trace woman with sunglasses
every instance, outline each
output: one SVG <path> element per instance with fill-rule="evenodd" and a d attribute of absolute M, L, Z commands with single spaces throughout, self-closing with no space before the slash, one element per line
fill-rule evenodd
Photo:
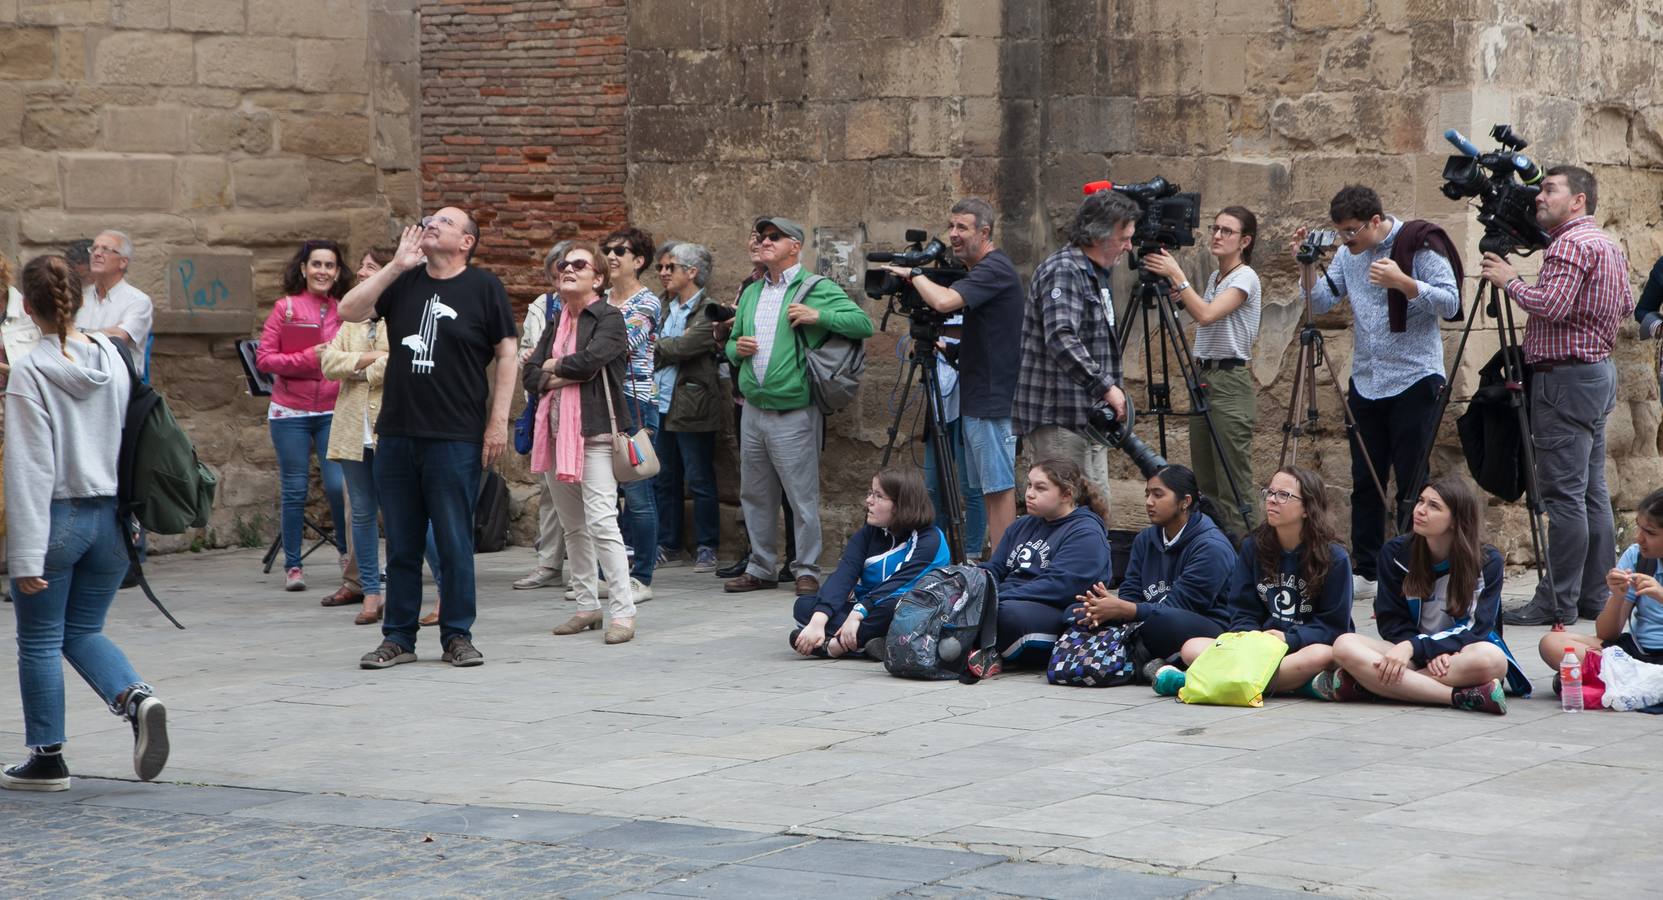
<path fill-rule="evenodd" d="M 343 475 L 339 465 L 326 455 L 340 383 L 325 377 L 320 364 L 323 353 L 342 325 L 337 303 L 354 284 L 352 271 L 345 269 L 342 248 L 332 240 L 310 240 L 303 243 L 289 261 L 283 276 L 284 297 L 277 300 L 263 327 L 256 357 L 258 368 L 275 376 L 267 418 L 279 468 L 281 505 L 280 517 L 287 591 L 303 591 L 306 586 L 302 564 L 304 517 L 311 461 L 315 454 L 334 529 L 330 539 L 339 553 L 343 574 L 346 566 L 346 523 L 344 518 Z M 326 607 L 360 602 L 364 596 L 340 590 L 323 601 Z"/>
<path fill-rule="evenodd" d="M 635 635 L 635 610 L 625 549 L 618 523 L 617 484 L 613 472 L 613 418 L 624 409 L 623 381 L 629 352 L 627 328 L 621 311 L 600 299 L 610 279 L 595 243 L 574 241 L 555 265 L 561 311 L 556 323 L 547 329 L 522 369 L 522 384 L 539 402 L 530 469 L 543 475 L 557 507 L 571 564 L 569 574 L 579 611 L 553 631 L 557 635 L 574 635 L 601 627 L 604 618 L 597 589 L 597 565 L 607 578 L 611 622 L 605 633 L 606 644 L 626 643 Z"/>
<path fill-rule="evenodd" d="M 1312 682 L 1334 664 L 1333 643 L 1342 635 L 1353 631 L 1350 559 L 1344 547 L 1338 542 L 1327 502 L 1325 484 L 1318 473 L 1293 465 L 1278 470 L 1262 493 L 1265 499 L 1264 521 L 1240 545 L 1230 589 L 1231 618 L 1226 632 L 1263 631 L 1285 641 L 1288 649 L 1265 693 L 1294 691 L 1321 700 Z M 1156 694 L 1175 696 L 1185 681 L 1185 672 L 1174 665 L 1161 668 L 1153 681 Z M 1185 669 L 1213 645 L 1215 638 L 1199 637 L 1186 641 L 1179 652 Z"/>
<path fill-rule="evenodd" d="M 1229 206 L 1219 212 L 1210 230 L 1209 250 L 1217 263 L 1200 293 L 1194 289 L 1175 258 L 1164 250 L 1145 258 L 1147 268 L 1169 279 L 1173 306 L 1188 313 L 1198 325 L 1192 350 L 1207 387 L 1211 417 L 1190 417 L 1191 465 L 1203 493 L 1219 499 L 1220 525 L 1235 535 L 1245 535 L 1253 525 L 1241 512 L 1253 483 L 1251 445 L 1257 406 L 1257 392 L 1248 367 L 1262 314 L 1260 278 L 1249 264 L 1257 234 L 1256 214 L 1241 206 Z M 1231 491 L 1229 471 L 1241 496 Z"/>
<path fill-rule="evenodd" d="M 640 228 L 626 226 L 608 235 L 601 243 L 605 257 L 603 263 L 612 284 L 606 300 L 623 314 L 628 336 L 628 358 L 622 388 L 627 404 L 618 408 L 620 427 L 635 431 L 629 423 L 638 423 L 656 441 L 659 424 L 654 366 L 654 336 L 661 308 L 660 297 L 640 283 L 640 276 L 654 260 L 654 237 Z M 625 540 L 634 557 L 631 570 L 633 598 L 638 602 L 650 601 L 658 548 L 658 522 L 655 479 L 643 479 L 623 485 L 624 505 L 622 524 Z"/>

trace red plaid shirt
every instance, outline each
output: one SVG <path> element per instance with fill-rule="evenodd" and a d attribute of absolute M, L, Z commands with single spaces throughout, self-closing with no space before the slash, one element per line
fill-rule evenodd
<path fill-rule="evenodd" d="M 1584 216 L 1567 221 L 1551 232 L 1552 242 L 1545 251 L 1537 283 L 1531 286 L 1521 278 L 1506 284 L 1506 293 L 1530 315 L 1522 342 L 1527 363 L 1552 360 L 1602 361 L 1611 356 L 1617 329 L 1633 313 L 1635 302 L 1628 278 L 1628 263 L 1621 248 L 1597 228 L 1592 217 Z"/>

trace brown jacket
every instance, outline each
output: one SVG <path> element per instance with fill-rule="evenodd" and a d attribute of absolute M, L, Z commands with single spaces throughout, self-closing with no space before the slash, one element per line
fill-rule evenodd
<path fill-rule="evenodd" d="M 713 336 L 713 322 L 704 311 L 714 302 L 707 293 L 700 293 L 690 311 L 685 332 L 679 337 L 658 337 L 654 361 L 657 367 L 677 366 L 677 371 L 669 408 L 661 423 L 662 430 L 676 432 L 711 432 L 724 430 L 723 409 L 728 400 L 720 385 L 717 354 L 718 348 Z M 667 298 L 664 302 L 665 316 L 674 301 Z"/>
<path fill-rule="evenodd" d="M 365 448 L 361 424 L 367 414 L 373 434 L 380 413 L 387 357 L 383 357 L 367 367 L 360 369 L 357 364 L 363 353 L 373 350 L 389 351 L 385 322 L 379 320 L 369 323 L 345 323 L 319 356 L 323 377 L 342 382 L 336 404 L 326 456 L 333 460 L 363 461 Z M 372 327 L 376 330 L 373 345 L 368 336 Z"/>
<path fill-rule="evenodd" d="M 602 299 L 595 299 L 579 315 L 574 352 L 562 358 L 555 367 L 555 375 L 580 382 L 583 436 L 589 437 L 613 433 L 601 375 L 604 367 L 612 392 L 612 402 L 618 416 L 618 430 L 634 430 L 622 388 L 625 376 L 628 352 L 627 328 L 622 313 Z M 527 392 L 540 399 L 544 392 L 542 364 L 549 359 L 552 340 L 558 330 L 557 323 L 545 330 L 530 358 L 522 367 L 522 384 Z"/>

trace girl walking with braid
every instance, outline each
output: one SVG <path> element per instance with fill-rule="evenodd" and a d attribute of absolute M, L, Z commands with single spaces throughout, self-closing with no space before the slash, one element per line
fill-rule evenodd
<path fill-rule="evenodd" d="M 103 334 L 83 334 L 72 327 L 83 298 L 79 279 L 62 256 L 44 256 L 27 263 L 21 276 L 25 309 L 44 337 L 26 357 L 13 361 L 6 393 L 4 477 L 8 492 L 5 516 L 28 759 L 0 772 L 0 788 L 55 792 L 69 788 L 70 776 L 62 754 L 65 738 L 62 654 L 115 714 L 130 720 L 135 733 L 134 766 L 139 779 L 150 781 L 160 774 L 169 754 L 165 710 L 119 648 L 102 633 L 105 617 L 129 565 L 117 513 L 117 460 L 132 378 L 120 352 Z"/>

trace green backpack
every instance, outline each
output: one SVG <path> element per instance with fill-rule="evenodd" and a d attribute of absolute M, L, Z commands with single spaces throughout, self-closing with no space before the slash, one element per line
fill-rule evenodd
<path fill-rule="evenodd" d="M 161 534 L 177 534 L 208 525 L 218 479 L 198 458 L 192 441 L 173 416 L 164 398 L 139 376 L 130 353 L 123 340 L 110 341 L 122 357 L 131 377 L 131 391 L 123 426 L 118 465 L 118 504 L 131 562 L 139 567 L 138 548 L 132 520 L 145 530 Z M 140 582 L 147 597 L 176 625 L 182 628 L 155 596 L 140 572 Z"/>

